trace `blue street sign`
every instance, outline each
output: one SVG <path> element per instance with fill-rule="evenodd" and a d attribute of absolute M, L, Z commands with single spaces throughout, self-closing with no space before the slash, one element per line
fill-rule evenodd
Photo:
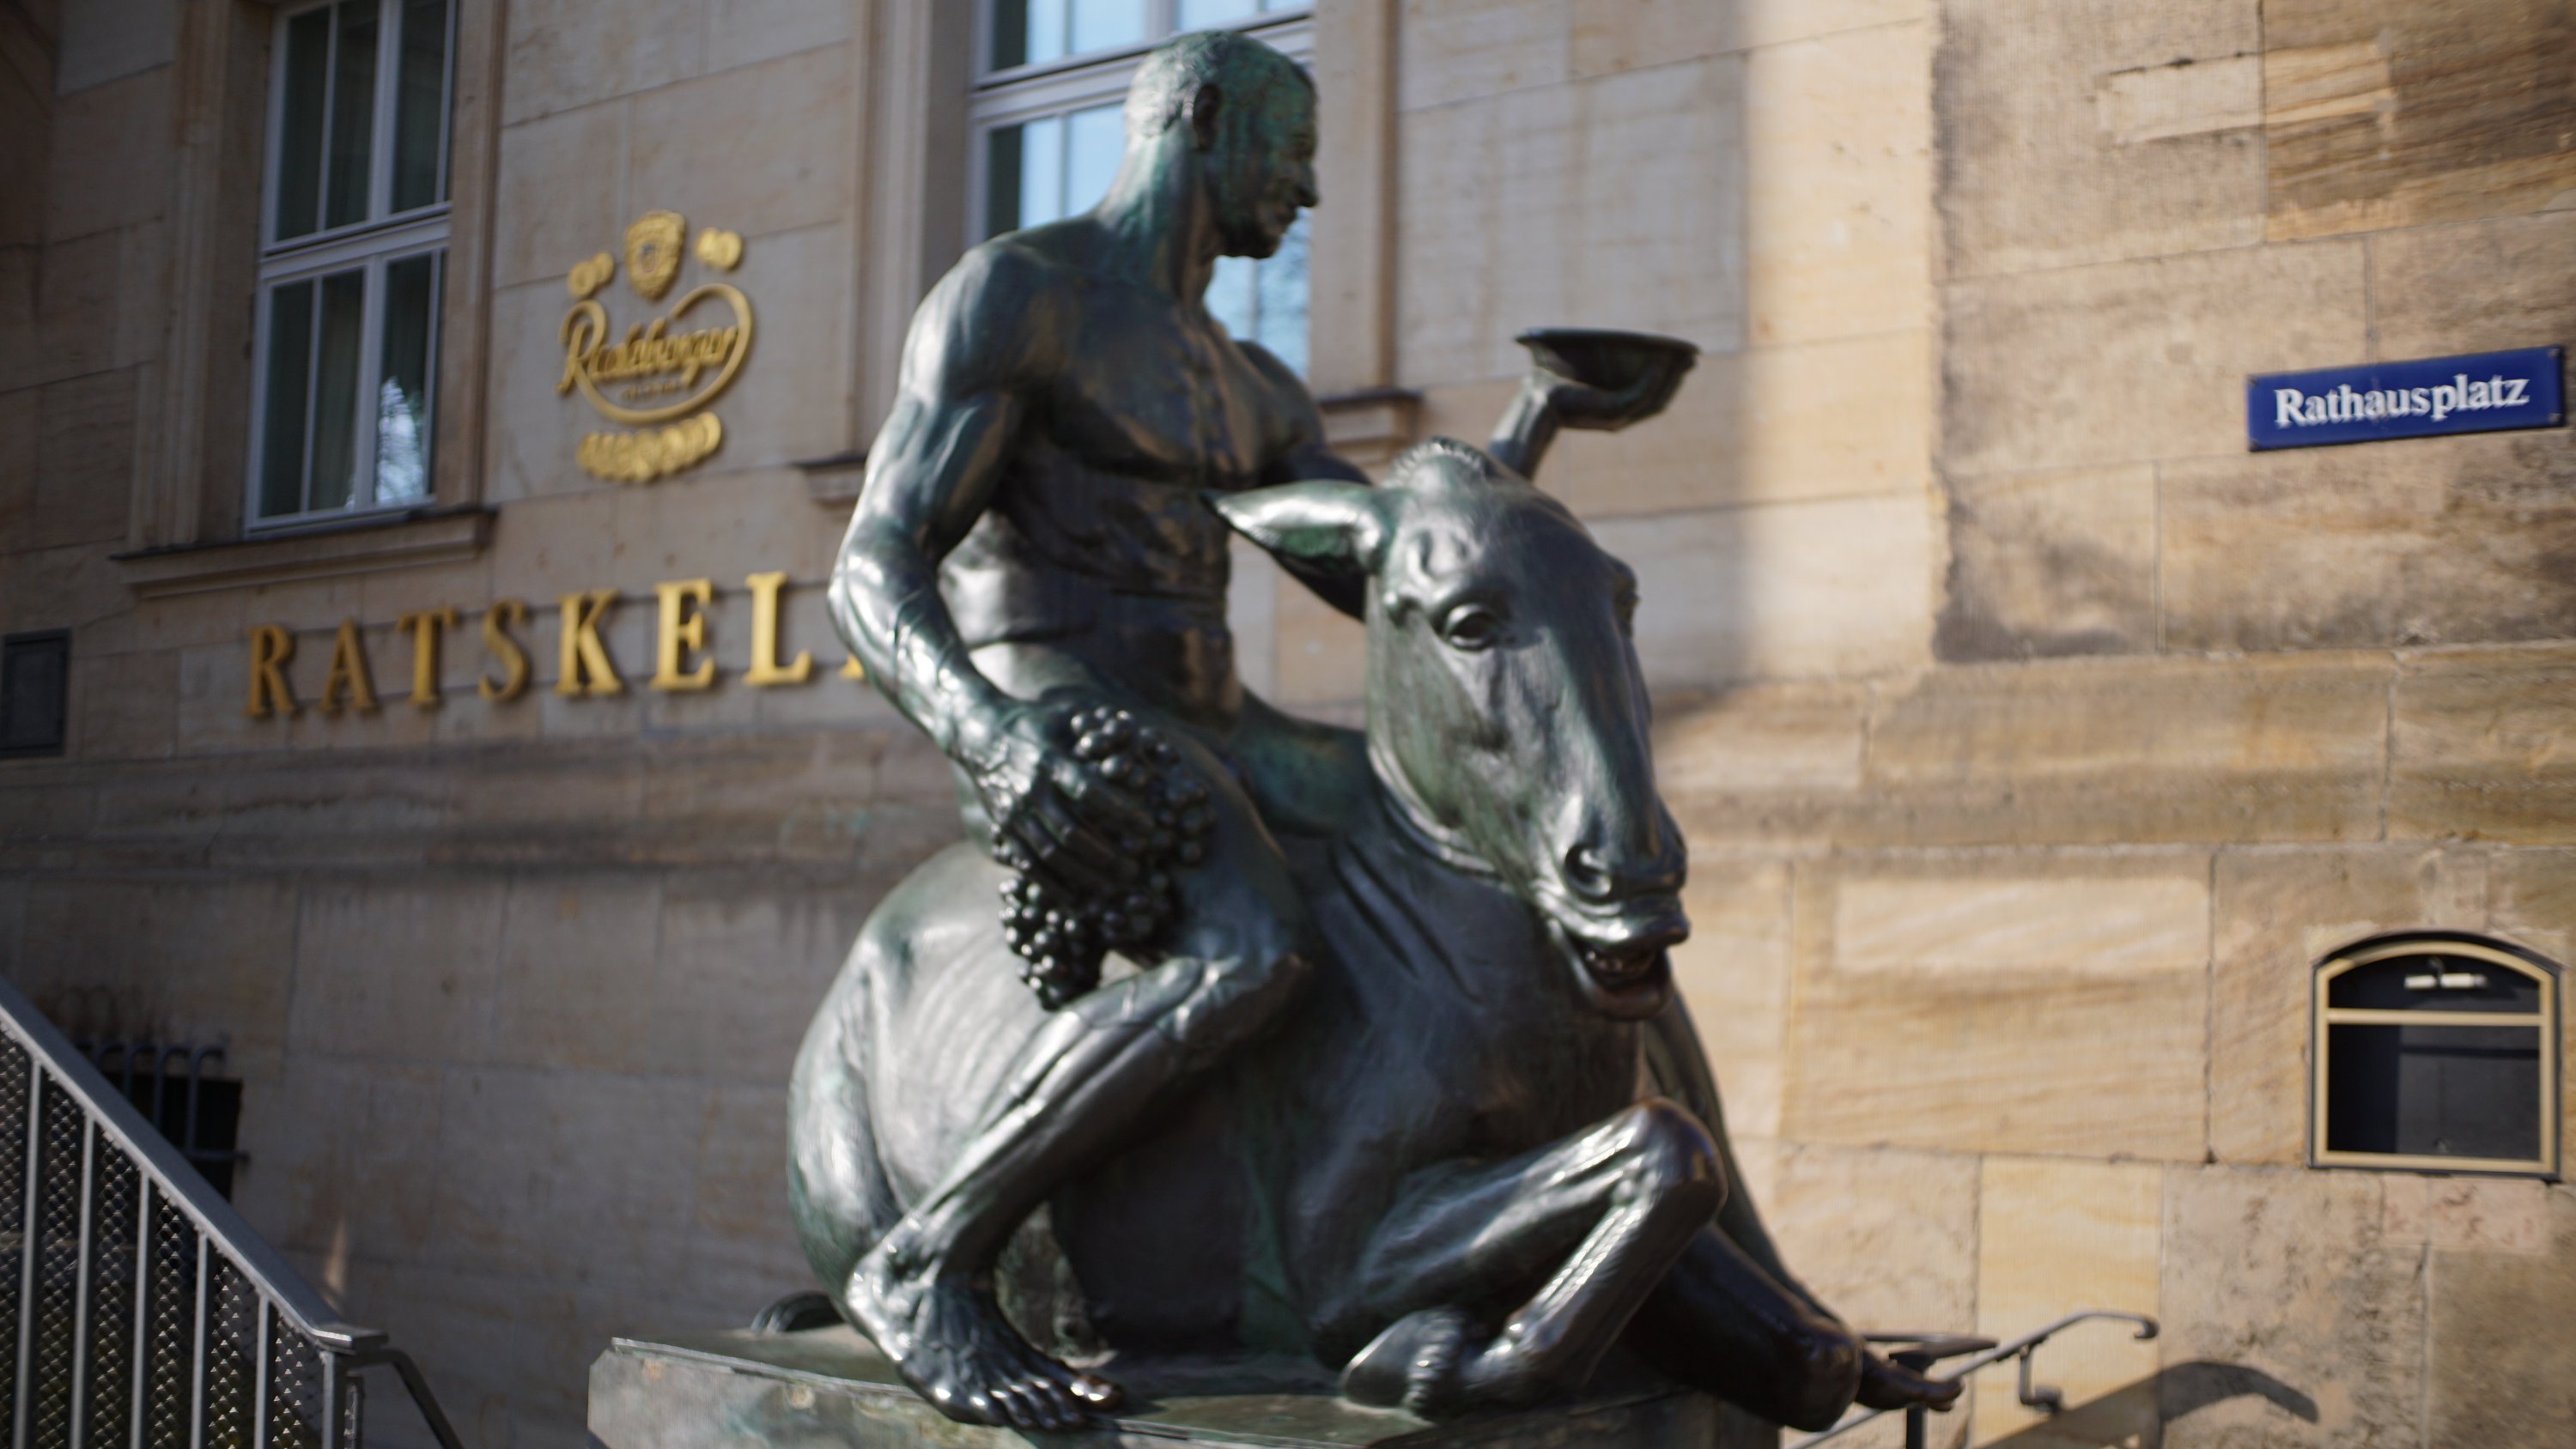
<path fill-rule="evenodd" d="M 2253 451 L 2450 434 L 2559 426 L 2565 421 L 2562 347 L 2543 347 L 2251 377 L 2247 386 L 2249 444 Z"/>

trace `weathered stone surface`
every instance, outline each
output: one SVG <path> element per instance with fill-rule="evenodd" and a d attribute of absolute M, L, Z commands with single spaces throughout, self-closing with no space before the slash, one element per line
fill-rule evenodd
<path fill-rule="evenodd" d="M 2249 374 L 2358 360 L 2368 355 L 2364 313 L 2364 248 L 2357 244 L 2244 249 L 1961 281 L 1946 289 L 1944 457 L 1953 473 L 1971 474 L 2080 468 L 2164 458 L 2240 453 L 2244 446 L 2243 379 Z"/>
<path fill-rule="evenodd" d="M 1788 866 L 1781 863 L 1746 863 L 1720 859 L 1695 859 L 1683 901 L 1692 925 L 1692 938 L 1671 953 L 1672 969 L 1719 1080 L 1728 1130 L 1734 1136 L 1769 1138 L 1779 1134 L 1783 1053 L 1791 988 Z"/>
<path fill-rule="evenodd" d="M 108 81 L 165 64 L 175 57 L 180 5 L 177 0 L 89 0 L 85 3 L 59 5 L 60 37 L 53 88 L 67 96 Z M 57 7 L 30 7 L 48 11 Z"/>
<path fill-rule="evenodd" d="M 2565 637 L 2576 630 L 2576 452 L 2561 433 L 2535 432 L 2393 442 L 2365 448 L 2310 449 L 2170 462 L 2160 468 L 2163 638 L 2169 648 L 2236 651 L 2465 643 Z"/>
<path fill-rule="evenodd" d="M 1571 7 L 1573 66 L 1577 74 L 1593 74 L 1658 65 L 1756 46 L 1780 44 L 1842 32 L 1924 19 L 1933 7 L 1925 0 L 1748 0 L 1726 5 L 1707 5 L 1688 0 L 1605 0 Z"/>
<path fill-rule="evenodd" d="M 2401 658 L 2391 703 L 2389 829 L 2392 836 L 2472 838 L 2544 844 L 2576 843 L 2576 759 L 2569 759 L 2565 744 L 2576 730 L 2576 646 L 2549 646 L 2430 654 Z"/>
<path fill-rule="evenodd" d="M 2133 979 L 2152 974 L 2202 972 L 2209 961 L 2209 860 L 2195 853 L 2119 854 L 2017 852 L 1998 855 L 1850 859 L 1815 868 L 1825 876 L 1816 889 L 1830 893 L 1830 915 L 1807 922 L 1801 945 L 1822 968 L 1840 973 L 1938 977 L 2021 970 Z"/>
<path fill-rule="evenodd" d="M 1872 675 L 1921 665 L 1929 652 L 1932 570 L 1929 511 L 1920 497 L 1891 496 L 1599 521 L 1592 531 L 1605 548 L 1637 569 L 1644 599 L 1636 621 L 1636 648 L 1649 682 L 1661 688 L 1759 678 Z"/>
<path fill-rule="evenodd" d="M 45 418 L 36 432 L 36 493 L 26 535 L 27 548 L 58 548 L 69 543 L 121 543 L 126 533 L 126 499 L 134 490 L 134 370 L 122 369 L 63 380 L 38 392 Z"/>
<path fill-rule="evenodd" d="M 1873 809 L 1852 823 L 1845 838 L 1889 843 L 2202 842 L 2369 838 L 2378 835 L 2391 666 L 2384 655 L 2318 655 L 2241 660 L 2172 660 L 1945 669 L 1884 690 L 1872 707 L 1864 778 Z"/>
<path fill-rule="evenodd" d="M 2510 1184 L 2538 1208 L 2531 1248 L 2518 1252 L 2483 1252 L 2437 1246 L 2431 1260 L 2430 1359 L 2427 1376 L 2427 1443 L 2468 1445 L 2540 1445 L 2556 1441 L 2576 1419 L 2576 1377 L 2566 1373 L 2566 1345 L 2576 1333 L 2576 1195 L 2562 1185 Z"/>
<path fill-rule="evenodd" d="M 1844 814 L 1859 807 L 1864 723 L 1871 693 L 1865 684 L 1788 682 L 1742 686 L 1713 693 L 1668 689 L 1657 692 L 1657 758 L 1659 787 L 1690 840 L 1703 847 L 1722 845 L 1773 850 L 1831 840 Z"/>
<path fill-rule="evenodd" d="M 2255 87 L 2228 84 L 2242 69 L 2233 60 L 2260 48 L 2261 22 L 2257 0 L 2217 0 L 2213 3 L 2138 3 L 2134 0 L 1977 0 L 1945 7 L 1938 87 L 1945 157 L 1940 199 L 1951 276 L 1977 277 L 2246 245 L 2259 239 L 2263 165 Z"/>
<path fill-rule="evenodd" d="M 699 0 L 636 0 L 603 10 L 572 0 L 528 0 L 509 9 L 505 64 L 510 81 L 503 99 L 503 121 L 513 123 L 613 97 L 648 90 L 701 72 L 705 20 Z"/>
<path fill-rule="evenodd" d="M 649 204 L 680 211 L 697 227 L 720 226 L 751 238 L 740 275 L 747 284 L 761 276 L 762 234 L 837 221 L 848 211 L 856 172 L 851 155 L 859 134 L 852 118 L 846 54 L 826 47 L 692 79 L 633 100 L 625 188 L 632 210 Z M 791 306 L 813 305 L 812 284 L 829 274 L 817 268 L 792 271 L 806 294 L 793 301 L 773 291 L 781 315 Z"/>
<path fill-rule="evenodd" d="M 1754 50 L 1745 59 L 1743 90 L 1745 277 L 1748 341 L 1761 346 L 1873 334 L 1918 327 L 1931 318 L 1932 28 L 1928 22 L 1880 26 Z"/>
<path fill-rule="evenodd" d="M 652 1055 L 665 1071 L 703 1078 L 764 1083 L 784 1082 L 807 1025 L 874 902 L 843 889 L 789 891 L 773 880 L 704 871 L 675 876 L 664 889 L 658 951 L 653 972 L 654 1019 Z"/>
<path fill-rule="evenodd" d="M 85 658 L 76 656 L 71 665 L 70 721 L 73 752 L 83 759 L 163 758 L 173 753 L 178 654 L 169 650 Z"/>
<path fill-rule="evenodd" d="M 2283 240 L 2525 212 L 2560 204 L 2576 181 L 2576 90 L 2565 79 L 2576 67 L 2576 21 L 2550 0 L 2459 0 L 2409 7 L 2400 15 L 2360 0 L 2294 0 L 2264 7 L 2265 124 L 2268 238 Z"/>
<path fill-rule="evenodd" d="M 2469 1177 L 2436 1177 L 2393 1172 L 2383 1176 L 2383 1231 L 2392 1248 L 2421 1245 L 2440 1254 L 2550 1256 L 2554 1247 L 2552 1216 L 2559 1189 L 2540 1180 Z"/>
<path fill-rule="evenodd" d="M 2427 928 L 2478 929 L 2483 925 L 2484 865 L 2472 856 L 2414 846 L 2222 850 L 2215 871 L 2209 1106 L 2211 1155 L 2222 1163 L 2294 1164 L 2306 1160 L 2313 967 L 2339 949 L 2385 931 Z"/>
<path fill-rule="evenodd" d="M 128 226 L 162 214 L 170 195 L 173 75 L 168 68 L 151 68 L 60 97 L 55 106 L 50 145 L 51 183 L 45 192 L 47 237 L 59 241 Z"/>
<path fill-rule="evenodd" d="M 592 1369 L 590 1429 L 606 1449 L 696 1449 L 749 1436 L 772 1442 L 832 1443 L 858 1449 L 988 1449 L 1028 1442 L 1011 1430 L 961 1426 L 946 1420 L 899 1383 L 889 1366 L 847 1328 L 777 1336 L 708 1332 L 616 1341 Z M 1390 1444 L 1535 1449 L 1602 1443 L 1746 1449 L 1762 1439 L 1707 1398 L 1643 1388 L 1607 1393 L 1580 1407 L 1483 1416 L 1435 1427 L 1400 1411 L 1373 1411 L 1345 1404 L 1332 1394 L 1324 1376 L 1302 1365 L 1137 1366 L 1127 1375 L 1139 1403 L 1111 1429 L 1083 1436 L 1107 1449 L 1140 1449 L 1186 1442 L 1221 1449 L 1313 1449 Z"/>
<path fill-rule="evenodd" d="M 2405 358 L 2526 346 L 2561 345 L 2576 334 L 2576 275 L 2556 261 L 2576 251 L 2576 210 L 2560 210 L 2449 226 L 2393 231 L 2372 238 L 2374 325 L 2379 356 Z"/>
<path fill-rule="evenodd" d="M 2166 972 L 2125 979 L 2015 969 L 1915 975 L 1843 972 L 1810 964 L 1809 931 L 1828 889 L 1801 872 L 1799 897 L 1800 963 L 1781 1131 L 1792 1140 L 1999 1152 L 2124 1155 L 2175 1161 L 2197 1159 L 2203 1151 L 2206 977 Z"/>
<path fill-rule="evenodd" d="M 623 231 L 633 218 L 620 212 L 630 108 L 607 103 L 562 112 L 504 128 L 498 140 L 497 208 L 521 222 L 495 235 L 491 282 L 500 288 L 538 281 L 555 282 L 559 310 L 571 304 L 560 283 L 575 265 L 602 251 L 620 257 Z"/>
<path fill-rule="evenodd" d="M 1949 513 L 1950 574 L 1935 641 L 1942 659 L 1959 661 L 2038 656 L 2146 653 L 2157 647 L 2158 597 L 2157 475 L 2150 465 L 1956 479 L 1951 485 Z"/>
<path fill-rule="evenodd" d="M 294 950 L 296 985 L 287 1042 L 297 1052 L 398 1060 L 478 1060 L 488 1054 L 504 889 L 498 881 L 437 879 L 412 882 L 313 882 L 301 890 Z"/>
<path fill-rule="evenodd" d="M 1974 1157 L 1921 1151 L 1784 1144 L 1778 1149 L 1773 1194 L 1759 1204 L 1787 1262 L 1825 1302 L 1858 1328 L 1891 1331 L 1962 1330 L 1975 1319 L 1979 1165 Z"/>
<path fill-rule="evenodd" d="M 2004 1342 L 2091 1307 L 2155 1317 L 2159 1310 L 2164 1168 L 2157 1165 L 2055 1158 L 1991 1157 L 1984 1159 L 1978 1203 L 1977 1333 Z M 2154 1442 L 2160 1418 L 2152 1380 L 2158 1368 L 2158 1349 L 2122 1326 L 2093 1323 L 2054 1338 L 2039 1357 L 2037 1379 L 2064 1392 L 2064 1418 L 2020 1406 L 2011 1362 L 1978 1374 L 1977 1443 L 2008 1443 L 2018 1449 L 2099 1449 L 2107 1445 Z"/>
<path fill-rule="evenodd" d="M 338 1058 L 298 1051 L 275 1084 L 261 1083 L 246 1094 L 242 1125 L 250 1164 L 240 1171 L 236 1203 L 274 1244 L 285 1250 L 319 1255 L 332 1288 L 345 1288 L 351 1260 L 395 1261 L 418 1254 L 428 1243 L 442 1185 L 442 1069 L 432 1065 Z"/>
<path fill-rule="evenodd" d="M 509 881 L 499 934 L 490 1059 L 503 1066 L 642 1073 L 658 1065 L 652 1053 L 653 994 L 637 986 L 650 970 L 660 926 L 661 887 L 652 876 L 603 873 L 586 875 L 530 875 Z"/>
<path fill-rule="evenodd" d="M 849 40 L 855 15 L 849 6 L 830 0 L 713 0 L 708 15 L 705 62 L 711 73 Z"/>
<path fill-rule="evenodd" d="M 2383 1239 L 2380 1185 L 2376 1175 L 2222 1166 L 2166 1169 L 2162 1276 L 2165 1444 L 2170 1449 L 2292 1449 L 2309 1445 L 2351 1449 L 2393 1449 L 2424 1443 L 2422 1409 L 2426 1293 L 2419 1252 L 2392 1247 Z"/>
<path fill-rule="evenodd" d="M 1566 15 L 1557 8 L 1514 0 L 1405 0 L 1399 21 L 1409 60 L 1398 72 L 1398 105 L 1408 112 L 1558 83 L 1567 77 L 1569 37 Z"/>
<path fill-rule="evenodd" d="M 1743 335 L 1742 193 L 1724 179 L 1740 168 L 1744 143 L 1741 63 L 1720 58 L 1406 112 L 1396 124 L 1403 176 L 1394 249 L 1403 276 L 1396 344 L 1398 374 L 1439 383 L 1519 375 L 1529 364 L 1514 335 L 1554 317 L 1580 316 L 1590 325 L 1639 328 L 1681 336 L 1715 351 L 1739 346 Z"/>
<path fill-rule="evenodd" d="M 161 877 L 51 877 L 29 882 L 24 893 L 21 958 L 10 979 L 51 1014 L 88 993 L 105 993 L 113 1009 L 100 1019 L 74 1020 L 66 1029 L 227 1045 L 226 1068 L 246 1081 L 275 1081 L 285 1052 L 297 935 L 295 891 L 283 881 L 265 878 L 175 881 Z M 24 841 L 37 831 L 11 819 L 5 837 Z M 74 831 L 86 827 L 58 807 L 49 812 Z M 170 971 L 172 960 L 188 961 L 188 971 Z"/>

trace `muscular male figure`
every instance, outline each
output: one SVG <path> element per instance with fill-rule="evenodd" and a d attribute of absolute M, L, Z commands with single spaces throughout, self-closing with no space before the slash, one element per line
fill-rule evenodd
<path fill-rule="evenodd" d="M 841 1290 L 842 1305 L 918 1390 L 955 1418 L 1056 1427 L 1115 1401 L 1115 1388 L 1046 1358 L 1011 1330 L 981 1282 L 1009 1234 L 1057 1187 L 1131 1138 L 1169 1095 L 1274 1021 L 1310 974 L 1309 925 L 1265 821 L 1292 820 L 1367 779 L 1356 736 L 1288 719 L 1240 690 L 1225 618 L 1229 534 L 1200 493 L 1362 473 L 1323 452 L 1318 411 L 1297 377 L 1260 347 L 1231 339 L 1202 303 L 1218 257 L 1273 255 L 1300 209 L 1314 204 L 1315 95 L 1302 70 L 1257 40 L 1218 31 L 1181 37 L 1147 58 L 1129 95 L 1127 153 L 1106 198 L 1088 213 L 976 246 L 925 300 L 908 335 L 897 404 L 879 436 L 830 590 L 835 623 L 883 690 L 956 764 L 971 830 L 1001 853 L 1073 892 L 1113 892 L 1134 872 L 1119 843 L 1153 827 L 1143 802 L 1072 749 L 1071 718 L 1101 705 L 1123 708 L 1161 735 L 1209 793 L 1205 865 L 1178 874 L 1176 920 L 1134 974 L 1059 1010 L 960 1162 L 861 1261 Z"/>

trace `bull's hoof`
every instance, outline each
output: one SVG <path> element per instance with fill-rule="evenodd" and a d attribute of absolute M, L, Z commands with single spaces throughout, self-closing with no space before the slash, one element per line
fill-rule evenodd
<path fill-rule="evenodd" d="M 1353 1402 L 1375 1407 L 1402 1408 L 1424 1419 L 1446 1418 L 1461 1410 L 1461 1369 L 1475 1324 L 1462 1310 L 1444 1307 L 1416 1311 L 1387 1328 L 1348 1362 L 1340 1378 L 1341 1393 Z"/>

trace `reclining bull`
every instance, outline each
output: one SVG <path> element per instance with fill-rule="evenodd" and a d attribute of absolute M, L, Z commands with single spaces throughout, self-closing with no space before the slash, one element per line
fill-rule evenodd
<path fill-rule="evenodd" d="M 1303 567 L 1366 580 L 1370 785 L 1341 829 L 1286 851 L 1320 937 L 1312 981 L 1278 1028 L 1211 1072 L 1125 1158 L 1058 1193 L 1053 1223 L 1102 1333 L 1119 1346 L 1294 1350 L 1341 1367 L 1351 1396 L 1433 1415 L 1571 1396 L 1621 1341 L 1677 1379 L 1801 1427 L 1830 1423 L 1864 1386 L 1882 1403 L 1931 1390 L 1873 1357 L 1785 1271 L 1732 1182 L 1699 1047 L 1672 992 L 1663 952 L 1684 934 L 1677 838 L 1654 791 L 1645 696 L 1627 634 L 1635 581 L 1561 505 L 1465 446 L 1440 440 L 1407 454 L 1382 487 L 1306 482 L 1213 499 L 1236 529 Z M 902 1212 L 951 1174 L 984 1121 L 1032 1110 L 1031 1083 L 1005 1074 L 1040 1039 L 1155 993 L 1149 970 L 1050 1013 L 1030 992 L 992 904 L 1008 873 L 967 842 L 924 865 L 874 915 L 815 1024 L 796 1069 L 794 1143 L 800 1222 L 815 1269 L 837 1290 Z M 1020 1394 L 944 1407 L 1048 1427 L 1068 1421 L 1062 1404 Z"/>

